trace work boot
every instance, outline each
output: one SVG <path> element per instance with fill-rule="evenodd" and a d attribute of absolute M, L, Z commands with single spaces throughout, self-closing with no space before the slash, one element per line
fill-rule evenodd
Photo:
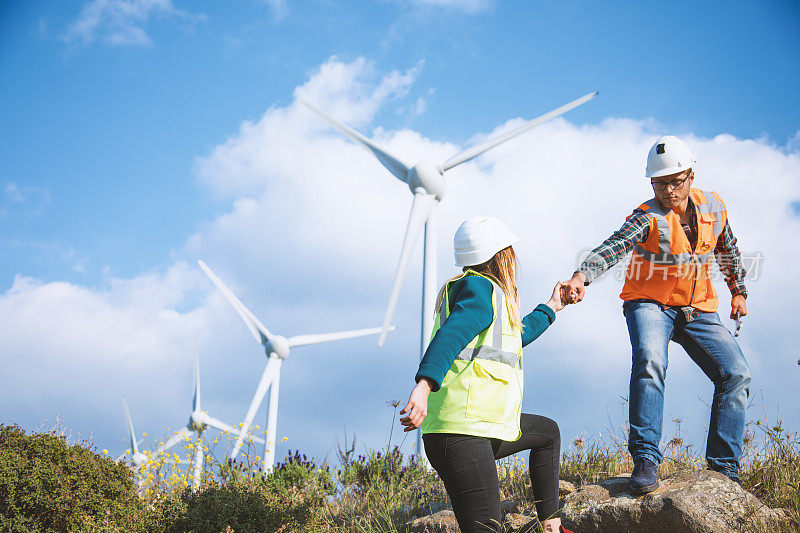
<path fill-rule="evenodd" d="M 629 482 L 631 492 L 637 494 L 643 494 L 651 492 L 659 487 L 659 481 L 658 466 L 651 460 L 645 457 L 634 459 L 634 469 Z"/>

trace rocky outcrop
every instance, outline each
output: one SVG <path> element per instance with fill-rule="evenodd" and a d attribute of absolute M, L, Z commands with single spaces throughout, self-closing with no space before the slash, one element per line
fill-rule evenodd
<path fill-rule="evenodd" d="M 581 533 L 598 532 L 631 533 L 729 533 L 771 529 L 788 520 L 784 512 L 764 506 L 757 498 L 721 474 L 707 470 L 683 470 L 661 481 L 661 486 L 649 494 L 634 497 L 628 489 L 629 476 L 614 477 L 593 485 L 587 485 L 576 490 L 572 484 L 562 480 L 559 484 L 559 493 L 563 496 L 561 517 L 565 527 Z M 402 530 L 412 533 L 455 533 L 459 531 L 455 515 L 448 504 L 429 504 L 424 516 L 409 521 Z M 504 533 L 533 531 L 537 514 L 530 510 L 522 512 L 512 500 L 502 501 Z"/>
<path fill-rule="evenodd" d="M 662 480 L 659 489 L 646 495 L 637 497 L 629 493 L 629 477 L 615 477 L 597 484 L 588 485 L 565 497 L 562 518 L 565 527 L 581 532 L 654 533 L 729 533 L 752 530 L 759 523 L 769 526 L 787 520 L 783 512 L 766 507 L 759 500 L 723 475 L 712 471 L 684 470 Z"/>
<path fill-rule="evenodd" d="M 770 530 L 779 524 L 789 522 L 785 512 L 766 507 L 759 500 L 723 475 L 710 471 L 684 470 L 664 479 L 657 490 L 642 497 L 629 494 L 629 476 L 614 477 L 597 484 L 588 485 L 576 490 L 573 485 L 561 480 L 559 487 L 563 505 L 562 518 L 565 527 L 580 533 L 599 532 L 632 533 L 735 533 L 757 530 Z M 402 530 L 412 533 L 458 533 L 459 529 L 453 512 L 448 504 L 429 504 L 424 516 L 409 521 Z M 535 511 L 521 511 L 512 500 L 502 501 L 504 533 L 532 531 L 536 521 Z"/>

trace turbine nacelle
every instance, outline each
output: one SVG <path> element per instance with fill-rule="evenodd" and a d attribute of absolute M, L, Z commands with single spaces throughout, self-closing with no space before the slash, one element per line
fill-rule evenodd
<path fill-rule="evenodd" d="M 279 335 L 273 335 L 271 339 L 267 341 L 264 345 L 268 355 L 274 354 L 280 359 L 284 359 L 289 356 L 290 346 L 289 342 L 286 337 Z"/>
<path fill-rule="evenodd" d="M 131 460 L 135 467 L 139 467 L 148 462 L 148 457 L 144 454 L 140 452 L 136 451 L 131 455 Z"/>
<path fill-rule="evenodd" d="M 202 433 L 206 429 L 208 424 L 207 422 L 208 416 L 206 412 L 200 411 L 195 411 L 191 413 L 188 426 L 190 430 L 194 431 L 198 433 Z"/>
<path fill-rule="evenodd" d="M 424 189 L 427 194 L 434 195 L 438 202 L 442 199 L 446 190 L 446 184 L 444 179 L 442 167 L 428 162 L 421 162 L 412 167 L 408 172 L 407 179 L 407 183 L 412 193 L 416 193 L 418 188 Z"/>

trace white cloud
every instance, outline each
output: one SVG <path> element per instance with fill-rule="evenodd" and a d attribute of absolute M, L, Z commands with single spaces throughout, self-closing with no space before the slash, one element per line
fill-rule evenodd
<path fill-rule="evenodd" d="M 20 187 L 17 183 L 10 182 L 5 184 L 3 189 L 4 197 L 0 197 L 0 218 L 13 213 L 18 215 L 23 214 L 34 215 L 38 215 L 42 213 L 50 201 L 50 193 L 48 188 L 42 187 L 30 186 Z"/>
<path fill-rule="evenodd" d="M 78 17 L 67 29 L 62 38 L 69 43 L 88 44 L 98 39 L 112 46 L 149 46 L 153 43 L 145 28 L 152 18 L 177 18 L 191 22 L 204 20 L 204 15 L 195 15 L 175 7 L 171 0 L 92 0 L 84 5 Z"/>
<path fill-rule="evenodd" d="M 339 120 L 344 121 L 354 127 L 359 127 L 371 121 L 378 109 L 388 101 L 405 96 L 411 84 L 415 81 L 424 65 L 424 60 L 404 72 L 395 70 L 383 76 L 376 82 L 377 75 L 372 64 L 362 57 L 348 63 L 333 57 L 324 63 L 305 84 L 295 89 L 294 96 L 321 108 Z"/>
<path fill-rule="evenodd" d="M 374 326 L 381 322 L 411 200 L 409 188 L 382 169 L 372 155 L 343 137 L 295 101 L 284 108 L 269 108 L 258 121 L 244 123 L 237 133 L 196 162 L 199 176 L 211 193 L 231 202 L 229 211 L 205 224 L 176 254 L 182 260 L 165 272 L 112 281 L 101 291 L 19 277 L 10 290 L 0 296 L 0 352 L 21 356 L 0 379 L 0 410 L 6 412 L 19 395 L 41 412 L 54 402 L 88 401 L 104 420 L 117 420 L 119 409 L 113 399 L 145 382 L 135 399 L 143 418 L 136 427 L 160 428 L 183 416 L 190 392 L 188 363 L 194 334 L 201 337 L 207 401 L 231 422 L 244 414 L 265 357 L 234 312 L 193 265 L 202 257 L 272 331 L 287 335 Z M 566 117 L 541 126 L 446 174 L 449 188 L 438 212 L 439 280 L 453 275 L 451 237 L 465 216 L 482 213 L 499 216 L 524 238 L 517 247 L 521 262 L 520 294 L 528 310 L 546 298 L 556 280 L 570 276 L 579 253 L 606 238 L 651 191 L 642 175 L 646 151 L 661 132 L 652 120 L 608 119 L 596 125 L 572 124 Z M 767 400 L 780 405 L 788 427 L 800 427 L 800 410 L 790 393 L 797 373 L 792 294 L 784 280 L 792 279 L 800 254 L 793 245 L 800 221 L 791 207 L 800 189 L 800 155 L 757 141 L 722 135 L 709 139 L 682 133 L 698 157 L 697 186 L 721 192 L 743 251 L 764 254 L 762 277 L 750 282 L 749 312 L 740 339 L 754 369 L 754 390 L 767 389 Z M 383 401 L 407 396 L 416 364 L 419 321 L 420 248 L 418 244 L 396 315 L 397 331 L 380 352 L 371 338 L 294 351 L 282 372 L 279 432 L 290 437 L 289 446 L 324 454 L 345 426 L 373 446 L 386 442 L 390 414 Z M 590 286 L 585 302 L 562 312 L 553 328 L 527 350 L 526 408 L 557 418 L 567 439 L 581 430 L 593 435 L 606 421 L 606 407 L 627 394 L 630 349 L 618 298 L 620 284 L 609 275 Z M 413 130 L 364 129 L 387 103 L 406 94 L 417 74 L 397 71 L 380 77 L 364 58 L 348 63 L 331 58 L 294 92 L 361 130 L 411 164 L 420 160 L 442 161 L 461 149 L 452 143 L 432 140 Z M 708 417 L 697 397 L 710 401 L 709 382 L 681 351 L 672 349 L 666 413 L 684 417 L 695 408 L 693 436 L 702 435 Z M 474 142 L 521 123 L 515 119 L 474 138 Z M 719 283 L 723 315 L 727 305 L 727 289 Z"/>
<path fill-rule="evenodd" d="M 460 10 L 470 14 L 476 13 L 488 9 L 494 5 L 494 0 L 410 0 L 411 4 L 417 7 L 428 7 L 443 8 L 451 10 Z"/>
<path fill-rule="evenodd" d="M 269 6 L 273 14 L 273 18 L 277 21 L 284 19 L 288 15 L 289 9 L 287 0 L 261 0 Z"/>

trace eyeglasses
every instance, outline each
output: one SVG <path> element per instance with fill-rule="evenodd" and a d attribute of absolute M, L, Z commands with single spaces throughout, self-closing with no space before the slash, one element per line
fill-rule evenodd
<path fill-rule="evenodd" d="M 681 188 L 689 177 L 692 175 L 690 174 L 682 179 L 674 179 L 666 181 L 651 179 L 651 184 L 655 190 L 662 191 L 667 190 L 668 187 L 674 190 Z"/>

